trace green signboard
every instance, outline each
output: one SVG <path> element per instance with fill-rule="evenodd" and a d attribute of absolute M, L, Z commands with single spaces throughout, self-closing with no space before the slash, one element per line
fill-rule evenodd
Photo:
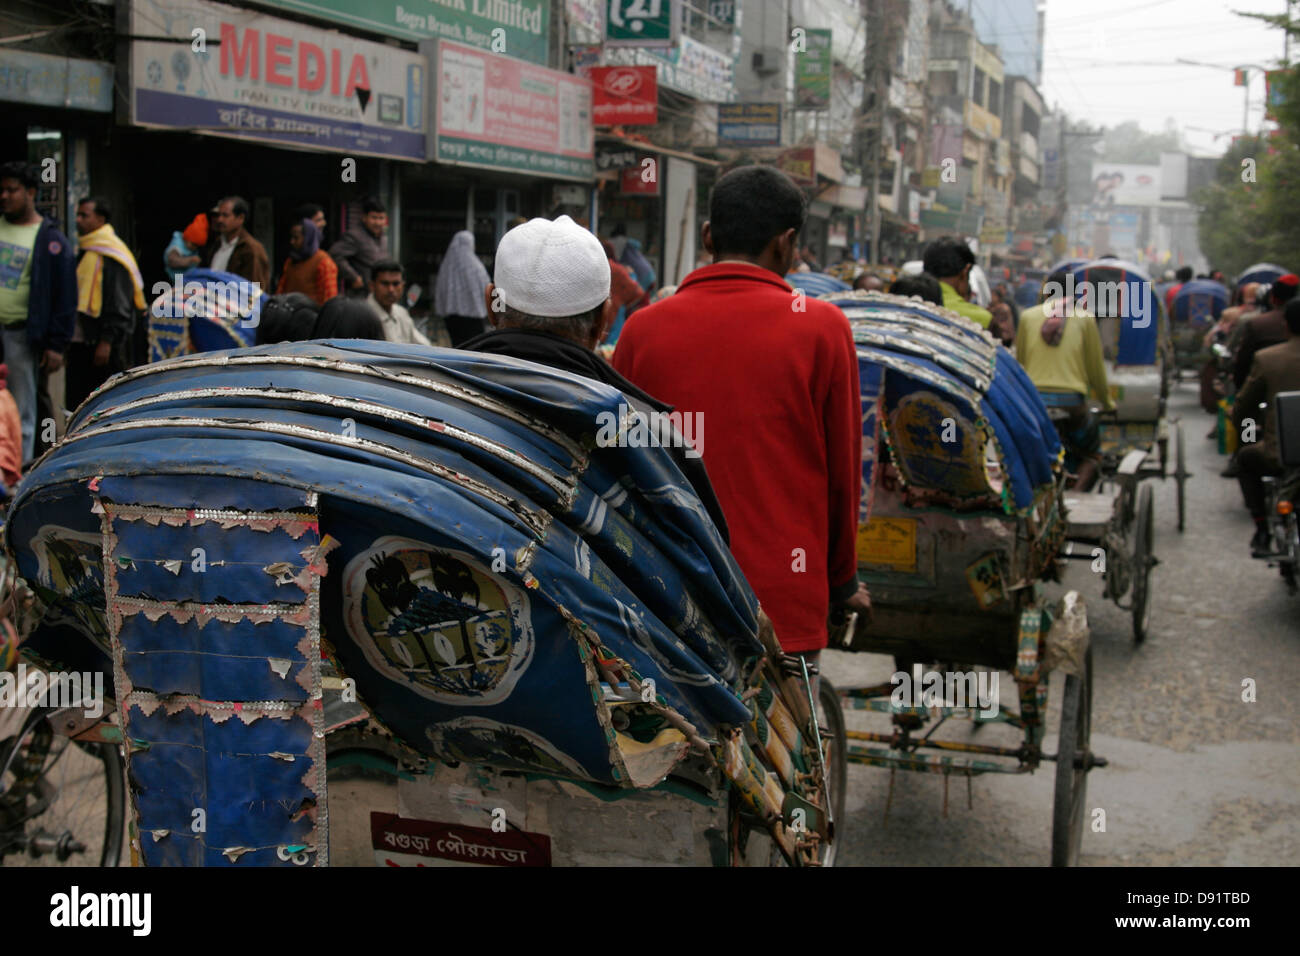
<path fill-rule="evenodd" d="M 293 11 L 342 25 L 407 40 L 446 39 L 541 65 L 548 66 L 550 0 L 256 0 L 263 6 Z"/>
<path fill-rule="evenodd" d="M 832 61 L 832 31 L 828 29 L 806 29 L 801 36 L 797 34 L 794 41 L 796 56 L 795 78 L 796 82 L 796 106 L 801 109 L 822 110 L 829 108 L 830 100 Z"/>
<path fill-rule="evenodd" d="M 607 7 L 605 39 L 605 46 L 668 47 L 673 46 L 676 40 L 678 15 L 677 0 L 605 0 Z"/>

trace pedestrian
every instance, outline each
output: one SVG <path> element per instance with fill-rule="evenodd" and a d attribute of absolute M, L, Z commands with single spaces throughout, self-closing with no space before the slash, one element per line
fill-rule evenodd
<path fill-rule="evenodd" d="M 475 253 L 475 237 L 470 230 L 461 230 L 452 237 L 437 274 L 434 291 L 434 314 L 442 319 L 448 331 L 452 347 L 459 348 L 461 343 L 485 332 L 485 320 L 488 314 L 484 299 L 484 291 L 491 282 L 486 269 Z"/>
<path fill-rule="evenodd" d="M 884 281 L 880 276 L 870 272 L 862 272 L 854 279 L 853 286 L 854 290 L 885 292 L 885 285 Z"/>
<path fill-rule="evenodd" d="M 23 162 L 9 162 L 0 167 L 0 209 L 4 214 L 0 226 L 0 323 L 8 375 L 7 385 L 20 411 L 23 462 L 32 459 L 36 431 L 38 374 L 42 369 L 52 374 L 62 367 L 64 352 L 74 330 L 77 305 L 76 264 L 68 238 L 35 210 L 35 199 L 39 176 L 35 167 Z"/>
<path fill-rule="evenodd" d="M 249 211 L 246 201 L 237 195 L 221 199 L 215 208 L 214 224 L 218 242 L 210 243 L 211 251 L 207 266 L 214 271 L 233 273 L 255 284 L 260 291 L 269 291 L 271 287 L 269 258 L 264 247 L 246 228 Z"/>
<path fill-rule="evenodd" d="M 484 302 L 499 301 L 500 308 L 487 313 L 492 329 L 461 344 L 464 350 L 507 355 L 564 370 L 614 386 L 624 393 L 633 409 L 643 413 L 671 413 L 673 409 L 628 381 L 594 351 L 606 334 L 614 317 L 608 256 L 595 236 L 565 215 L 553 221 L 537 218 L 506 234 L 498 248 L 495 267 L 496 284 L 487 285 Z M 725 519 L 700 457 L 688 455 L 688 448 L 674 445 L 667 449 L 697 494 L 724 539 L 729 541 Z"/>
<path fill-rule="evenodd" d="M 977 323 L 983 328 L 988 329 L 993 317 L 989 311 L 969 301 L 972 294 L 971 273 L 975 263 L 975 256 L 964 240 L 952 237 L 941 237 L 926 247 L 923 257 L 924 271 L 934 275 L 939 281 L 943 297 L 943 306 L 956 312 Z"/>
<path fill-rule="evenodd" d="M 615 307 L 615 319 L 608 333 L 608 344 L 615 345 L 631 312 L 648 303 L 649 298 L 645 291 L 637 281 L 630 268 L 618 262 L 615 255 L 616 249 L 612 241 L 608 239 L 600 239 L 599 241 L 606 255 L 611 272 L 611 298 Z"/>
<path fill-rule="evenodd" d="M 23 462 L 21 418 L 12 394 L 6 387 L 8 371 L 6 365 L 0 363 L 0 478 L 3 482 L 3 490 L 11 494 L 22 477 L 21 467 Z"/>
<path fill-rule="evenodd" d="M 634 238 L 629 238 L 618 261 L 629 268 L 644 291 L 648 293 L 652 291 L 657 277 L 654 268 L 642 252 L 640 241 Z"/>
<path fill-rule="evenodd" d="M 330 300 L 321 307 L 311 333 L 311 339 L 364 339 L 382 341 L 386 339 L 385 331 L 381 320 L 364 301 L 340 295 Z"/>
<path fill-rule="evenodd" d="M 76 212 L 76 225 L 79 236 L 77 268 L 78 301 L 74 333 L 66 354 L 67 362 L 65 404 L 69 409 L 76 409 L 91 392 L 112 376 L 130 367 L 132 346 L 137 324 L 146 308 L 143 279 L 131 251 L 116 234 L 111 222 L 111 210 L 102 198 L 88 197 L 79 201 Z"/>
<path fill-rule="evenodd" d="M 338 294 L 338 271 L 334 260 L 320 248 L 321 233 L 311 218 L 304 217 L 290 228 L 289 246 L 290 251 L 275 291 L 279 294 L 297 292 L 308 296 L 321 305 Z"/>
<path fill-rule="evenodd" d="M 798 253 L 797 238 L 807 217 L 807 199 L 789 177 L 772 167 L 754 165 L 736 169 L 719 178 L 710 197 L 710 220 L 703 225 L 702 240 L 714 263 L 688 275 L 672 296 L 631 315 L 613 357 L 616 370 L 648 393 L 702 419 L 709 437 L 700 450 L 731 532 L 731 549 L 787 652 L 816 655 L 827 644 L 827 619 L 832 602 L 869 615 L 871 601 L 857 577 L 856 535 L 861 491 L 861 412 L 857 356 L 849 321 L 835 305 L 797 294 L 782 278 L 792 269 Z M 711 343 L 736 343 L 722 362 Z"/>
<path fill-rule="evenodd" d="M 1239 320 L 1233 334 L 1234 362 L 1233 372 L 1236 389 L 1241 388 L 1249 372 L 1255 355 L 1260 349 L 1285 342 L 1288 338 L 1288 327 L 1284 318 L 1284 307 L 1295 297 L 1300 286 L 1300 277 L 1292 273 L 1287 273 L 1275 280 L 1269 289 L 1267 299 L 1267 311 L 1261 311 Z"/>
<path fill-rule="evenodd" d="M 373 264 L 369 295 L 364 303 L 380 321 L 385 338 L 391 342 L 406 344 L 431 345 L 430 341 L 415 326 L 410 314 L 400 302 L 404 287 L 404 273 L 401 265 L 394 260 L 380 260 Z"/>
<path fill-rule="evenodd" d="M 318 204 L 309 202 L 299 206 L 294 215 L 294 221 L 305 219 L 310 219 L 318 231 L 321 243 L 323 244 L 327 222 L 323 207 Z"/>
<path fill-rule="evenodd" d="M 916 297 L 939 306 L 943 306 L 943 292 L 938 280 L 927 271 L 915 274 L 904 274 L 895 279 L 888 289 L 890 294 L 908 297 Z"/>
<path fill-rule="evenodd" d="M 1247 507 L 1254 521 L 1255 528 L 1251 543 L 1253 557 L 1266 557 L 1270 545 L 1262 477 L 1279 476 L 1285 472 L 1279 457 L 1278 430 L 1274 412 L 1274 399 L 1278 393 L 1300 391 L 1300 299 L 1292 298 L 1283 310 L 1288 336 L 1283 343 L 1264 348 L 1254 354 L 1249 372 L 1236 397 L 1233 419 L 1240 435 L 1247 435 L 1245 425 L 1249 419 L 1256 422 L 1254 441 L 1244 441 L 1237 452 L 1238 480 Z"/>
<path fill-rule="evenodd" d="M 376 262 L 390 259 L 386 231 L 388 220 L 386 208 L 376 197 L 367 197 L 362 203 L 362 215 L 359 221 L 353 222 L 342 237 L 330 247 L 329 254 L 337 264 L 341 287 L 346 294 L 364 297 L 367 293 L 373 267 Z"/>
<path fill-rule="evenodd" d="M 186 273 L 200 266 L 202 261 L 202 251 L 207 246 L 209 238 L 209 221 L 206 213 L 199 213 L 182 231 L 174 231 L 171 240 L 164 251 L 164 264 L 169 276 L 173 282 L 183 279 Z"/>

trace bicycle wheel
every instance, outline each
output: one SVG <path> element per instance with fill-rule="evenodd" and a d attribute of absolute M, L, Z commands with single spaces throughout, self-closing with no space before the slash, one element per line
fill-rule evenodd
<path fill-rule="evenodd" d="M 833 866 L 839 845 L 844 836 L 844 809 L 847 786 L 847 739 L 842 704 L 838 693 L 827 678 L 821 677 L 819 689 L 819 723 L 822 731 L 830 809 L 833 823 L 832 839 L 824 854 L 822 861 L 822 866 Z"/>
<path fill-rule="evenodd" d="M 125 775 L 120 750 L 111 744 L 77 742 L 54 732 L 46 711 L 35 711 L 16 735 L 0 743 L 0 863 L 11 865 L 62 866 L 119 866 L 124 842 L 125 816 Z"/>

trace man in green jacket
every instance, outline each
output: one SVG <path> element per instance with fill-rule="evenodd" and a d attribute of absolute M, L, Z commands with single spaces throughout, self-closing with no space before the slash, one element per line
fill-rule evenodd
<path fill-rule="evenodd" d="M 934 241 L 925 249 L 923 257 L 924 271 L 938 277 L 943 295 L 943 306 L 971 319 L 983 328 L 988 329 L 993 317 L 989 311 L 969 301 L 971 290 L 969 275 L 975 263 L 975 255 L 962 239 L 951 237 L 943 237 Z"/>

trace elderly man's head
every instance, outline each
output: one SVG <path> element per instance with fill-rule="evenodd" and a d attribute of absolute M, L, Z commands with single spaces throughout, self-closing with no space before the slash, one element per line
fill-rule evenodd
<path fill-rule="evenodd" d="M 553 221 L 540 218 L 533 219 L 508 231 L 497 248 L 494 267 L 495 281 L 484 290 L 491 324 L 499 328 L 522 328 L 548 332 L 594 349 L 608 332 L 616 311 L 610 299 L 611 276 L 608 258 L 598 238 L 565 215 Z"/>

